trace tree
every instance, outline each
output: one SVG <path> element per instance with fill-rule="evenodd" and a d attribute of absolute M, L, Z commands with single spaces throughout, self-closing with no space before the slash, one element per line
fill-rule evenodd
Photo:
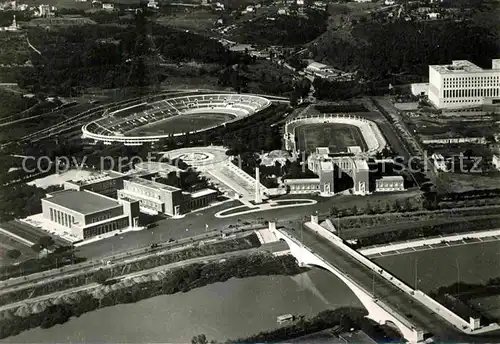
<path fill-rule="evenodd" d="M 374 213 L 372 205 L 369 201 L 367 201 L 366 208 L 368 214 L 373 215 Z"/>
<path fill-rule="evenodd" d="M 16 260 L 17 259 L 21 256 L 21 252 L 20 251 L 16 249 L 8 250 L 6 254 L 8 258 Z"/>
<path fill-rule="evenodd" d="M 95 283 L 103 284 L 108 278 L 108 276 L 103 272 L 105 271 L 100 270 L 95 273 L 94 274 L 92 278 Z"/>
<path fill-rule="evenodd" d="M 401 211 L 401 205 L 399 201 L 397 200 L 395 200 L 393 204 L 393 208 L 394 212 L 398 212 Z"/>
<path fill-rule="evenodd" d="M 207 339 L 205 334 L 199 334 L 201 335 L 194 336 L 191 341 L 192 344 L 207 344 L 209 343 Z"/>
<path fill-rule="evenodd" d="M 407 197 L 404 201 L 404 210 L 407 211 L 411 211 L 413 210 L 413 206 L 411 200 L 408 198 Z"/>
<path fill-rule="evenodd" d="M 31 247 L 31 249 L 37 253 L 41 252 L 43 248 L 40 244 L 33 244 Z"/>
<path fill-rule="evenodd" d="M 49 236 L 44 236 L 39 239 L 39 245 L 43 248 L 47 249 L 53 246 L 55 243 L 53 238 Z"/>
<path fill-rule="evenodd" d="M 298 105 L 298 97 L 296 93 L 297 92 L 293 92 L 290 98 L 290 106 L 295 107 Z"/>

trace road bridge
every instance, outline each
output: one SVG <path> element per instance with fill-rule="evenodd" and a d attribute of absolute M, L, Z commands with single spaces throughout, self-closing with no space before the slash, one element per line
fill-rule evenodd
<path fill-rule="evenodd" d="M 424 340 L 424 335 L 428 332 L 423 322 L 411 318 L 407 311 L 415 305 L 406 297 L 402 297 L 402 292 L 390 287 L 375 273 L 367 269 L 349 256 L 308 229 L 303 230 L 299 233 L 282 228 L 273 231 L 277 238 L 286 241 L 291 252 L 301 266 L 316 266 L 327 270 L 335 275 L 347 285 L 361 302 L 368 312 L 367 317 L 381 324 L 390 324 L 396 327 L 409 342 L 416 343 Z M 403 305 L 407 306 L 407 309 L 403 309 Z"/>
<path fill-rule="evenodd" d="M 284 240 L 290 248 L 291 253 L 301 266 L 316 266 L 327 270 L 334 274 L 350 288 L 368 311 L 367 317 L 380 324 L 387 324 L 398 329 L 406 340 L 413 343 L 420 342 L 430 337 L 440 338 L 441 340 L 463 338 L 465 333 L 469 334 L 482 333 L 481 329 L 472 327 L 468 322 L 462 319 L 420 291 L 413 289 L 343 243 L 341 239 L 315 223 L 308 223 L 299 231 L 272 227 L 271 231 L 277 239 Z"/>

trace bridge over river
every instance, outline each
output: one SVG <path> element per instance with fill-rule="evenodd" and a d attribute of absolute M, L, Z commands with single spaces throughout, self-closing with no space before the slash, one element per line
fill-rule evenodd
<path fill-rule="evenodd" d="M 292 254 L 298 261 L 300 265 L 315 266 L 328 270 L 340 279 L 352 290 L 368 311 L 367 317 L 381 324 L 389 324 L 398 329 L 406 340 L 413 343 L 421 342 L 431 337 L 435 340 L 443 341 L 486 342 L 498 341 L 500 337 L 497 323 L 483 328 L 473 319 L 464 320 L 419 290 L 415 290 L 370 260 L 348 246 L 338 237 L 313 221 L 305 224 L 300 231 L 283 228 L 276 228 L 274 223 L 270 223 L 270 229 L 277 239 L 286 241 Z"/>

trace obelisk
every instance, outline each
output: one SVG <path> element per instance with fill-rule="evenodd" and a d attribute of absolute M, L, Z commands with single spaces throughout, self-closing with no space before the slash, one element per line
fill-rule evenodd
<path fill-rule="evenodd" d="M 255 170 L 255 203 L 257 204 L 262 203 L 262 200 L 260 192 L 260 180 L 259 167 L 256 167 Z"/>

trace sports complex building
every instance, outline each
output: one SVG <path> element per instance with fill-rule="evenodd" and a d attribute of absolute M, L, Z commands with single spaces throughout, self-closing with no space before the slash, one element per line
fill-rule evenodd
<path fill-rule="evenodd" d="M 193 210 L 208 206 L 216 200 L 220 192 L 214 189 L 206 188 L 189 192 L 167 184 L 166 179 L 171 171 L 170 169 L 160 171 L 143 167 L 126 174 L 113 171 L 106 171 L 85 179 L 77 181 L 65 181 L 64 190 L 48 193 L 46 198 L 42 199 L 42 213 L 32 216 L 32 220 L 36 223 L 38 227 L 49 229 L 55 234 L 73 241 L 80 241 L 111 232 L 142 228 L 139 222 L 139 214 L 143 213 L 151 215 L 164 214 L 171 216 L 180 216 Z"/>
<path fill-rule="evenodd" d="M 300 179 L 286 179 L 285 182 L 291 193 L 309 193 L 318 192 L 322 195 L 329 196 L 334 194 L 335 179 L 344 173 L 351 177 L 353 182 L 352 193 L 362 195 L 369 194 L 369 169 L 367 160 L 387 147 L 387 142 L 376 123 L 365 118 L 351 114 L 327 113 L 311 115 L 300 115 L 287 121 L 284 130 L 285 148 L 296 154 L 304 153 L 308 155 L 307 165 L 310 170 L 319 176 L 318 178 Z M 307 109 L 302 113 L 308 113 Z"/>
<path fill-rule="evenodd" d="M 143 103 L 108 113 L 101 118 L 82 126 L 82 137 L 106 143 L 120 142 L 126 145 L 140 145 L 146 142 L 155 142 L 168 137 L 200 132 L 212 129 L 245 118 L 265 109 L 271 105 L 271 100 L 256 95 L 228 93 L 195 93 L 163 97 L 162 99 Z"/>
<path fill-rule="evenodd" d="M 124 199 L 118 200 L 99 194 L 89 191 L 79 191 L 68 189 L 47 194 L 47 198 L 42 199 L 42 216 L 54 228 L 58 231 L 71 233 L 72 237 L 81 240 L 114 231 L 127 229 L 133 227 L 138 227 L 139 207 L 139 202 L 129 199 Z"/>
<path fill-rule="evenodd" d="M 65 181 L 64 186 L 65 190 L 86 191 L 101 195 L 107 197 L 112 197 L 119 200 L 132 200 L 137 201 L 142 212 L 150 214 L 164 214 L 172 216 L 176 216 L 184 214 L 194 209 L 206 206 L 215 200 L 218 194 L 217 190 L 209 189 L 202 189 L 191 193 L 167 184 L 166 179 L 173 167 L 167 168 L 167 163 L 162 163 L 160 167 L 155 164 L 143 163 L 139 168 L 134 170 L 130 173 L 125 174 L 114 171 L 104 171 L 98 175 L 79 181 Z"/>
<path fill-rule="evenodd" d="M 146 176 L 136 177 L 128 180 L 124 180 L 124 188 L 118 191 L 118 199 L 131 199 L 139 201 L 139 203 L 143 212 L 154 214 L 166 214 L 172 216 L 179 216 L 191 210 L 207 206 L 216 199 L 218 192 L 212 189 L 204 189 L 191 193 L 183 191 L 179 188 L 168 185 L 164 182 L 164 178 L 160 175 L 156 173 L 150 176 Z"/>

